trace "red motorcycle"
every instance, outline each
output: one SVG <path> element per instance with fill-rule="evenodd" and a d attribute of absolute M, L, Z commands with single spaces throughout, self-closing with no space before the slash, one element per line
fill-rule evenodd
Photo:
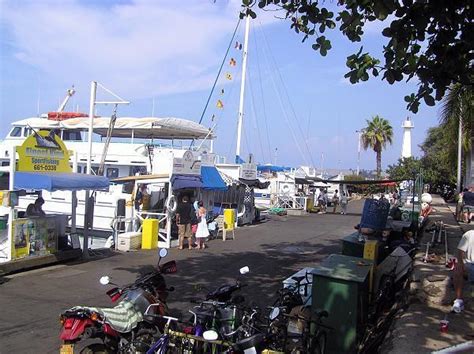
<path fill-rule="evenodd" d="M 100 339 L 101 342 L 88 345 L 82 349 L 80 353 L 132 353 L 146 352 L 146 348 L 152 343 L 155 336 L 162 332 L 165 324 L 162 320 L 156 320 L 156 317 L 146 315 L 168 315 L 166 302 L 169 292 L 175 289 L 167 287 L 162 274 L 176 273 L 176 261 L 170 261 L 160 266 L 160 260 L 167 255 L 167 249 L 161 249 L 159 253 L 159 259 L 156 270 L 140 277 L 133 283 L 121 288 L 117 286 L 108 291 L 107 294 L 114 303 L 120 300 L 117 306 L 110 308 L 82 307 L 74 307 L 63 312 L 59 318 L 62 325 L 60 336 L 62 343 L 60 350 L 60 354 L 72 354 L 78 342 L 87 339 Z M 107 275 L 100 279 L 101 285 L 112 284 Z"/>

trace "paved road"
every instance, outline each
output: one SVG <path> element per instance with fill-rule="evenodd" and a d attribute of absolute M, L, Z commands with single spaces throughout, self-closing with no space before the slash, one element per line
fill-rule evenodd
<path fill-rule="evenodd" d="M 281 281 L 303 267 L 316 265 L 329 254 L 340 253 L 340 239 L 353 231 L 353 226 L 359 222 L 362 202 L 358 201 L 349 204 L 349 215 L 330 214 L 293 217 L 276 217 L 265 223 L 236 230 L 236 240 L 224 242 L 216 240 L 212 241 L 206 250 L 172 250 L 166 259 L 177 259 L 178 273 L 166 277 L 168 284 L 177 290 L 170 295 L 169 307 L 179 315 L 191 306 L 188 300 L 204 295 L 195 290 L 197 285 L 212 289 L 234 279 L 238 274 L 239 268 L 246 265 L 252 270 L 246 277 L 246 282 L 249 286 L 243 289 L 241 294 L 261 307 L 272 303 L 276 291 L 281 285 Z M 57 353 L 59 345 L 59 327 L 58 316 L 63 310 L 76 305 L 111 306 L 104 287 L 98 283 L 99 277 L 106 274 L 112 277 L 114 282 L 121 284 L 132 282 L 140 273 L 147 271 L 157 260 L 156 251 L 138 251 L 129 253 L 118 253 L 110 257 L 84 263 L 61 265 L 23 273 L 8 278 L 6 282 L 0 285 L 0 353 Z"/>

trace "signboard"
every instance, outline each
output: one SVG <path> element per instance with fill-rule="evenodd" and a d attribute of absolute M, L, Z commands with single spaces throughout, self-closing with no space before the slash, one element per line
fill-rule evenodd
<path fill-rule="evenodd" d="M 41 130 L 26 139 L 21 146 L 17 147 L 17 151 L 19 156 L 17 171 L 28 172 L 72 172 L 69 162 L 69 153 L 63 141 L 52 131 Z"/>
<path fill-rule="evenodd" d="M 253 180 L 257 179 L 257 168 L 256 164 L 250 163 L 243 163 L 240 167 L 240 169 L 239 178 L 247 180 Z"/>
<path fill-rule="evenodd" d="M 201 175 L 201 162 L 194 156 L 193 152 L 188 150 L 184 154 L 182 158 L 173 158 L 173 174 L 196 175 Z"/>
<path fill-rule="evenodd" d="M 214 166 L 215 164 L 215 159 L 216 155 L 214 153 L 210 153 L 204 152 L 201 155 L 201 164 L 204 166 Z"/>
<path fill-rule="evenodd" d="M 12 223 L 13 232 L 12 245 L 12 259 L 15 259 L 35 255 L 45 255 L 56 251 L 57 247 L 57 236 L 56 223 L 52 222 L 51 218 L 27 218 L 25 219 L 15 219 Z"/>

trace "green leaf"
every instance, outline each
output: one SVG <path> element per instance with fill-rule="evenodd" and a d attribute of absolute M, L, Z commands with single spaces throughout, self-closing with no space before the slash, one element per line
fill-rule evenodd
<path fill-rule="evenodd" d="M 425 102 L 428 106 L 433 106 L 435 105 L 435 101 L 433 97 L 429 94 L 425 94 L 423 97 Z"/>

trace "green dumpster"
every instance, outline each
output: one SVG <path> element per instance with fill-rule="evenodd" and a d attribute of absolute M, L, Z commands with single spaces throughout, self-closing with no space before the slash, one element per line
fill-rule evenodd
<path fill-rule="evenodd" d="M 328 333 L 327 348 L 327 353 L 356 353 L 358 344 L 363 335 L 367 320 L 369 297 L 369 279 L 373 261 L 344 255 L 333 254 L 324 260 L 321 265 L 313 269 L 312 311 L 327 310 L 330 316 L 324 319 L 324 324 L 334 328 Z"/>

